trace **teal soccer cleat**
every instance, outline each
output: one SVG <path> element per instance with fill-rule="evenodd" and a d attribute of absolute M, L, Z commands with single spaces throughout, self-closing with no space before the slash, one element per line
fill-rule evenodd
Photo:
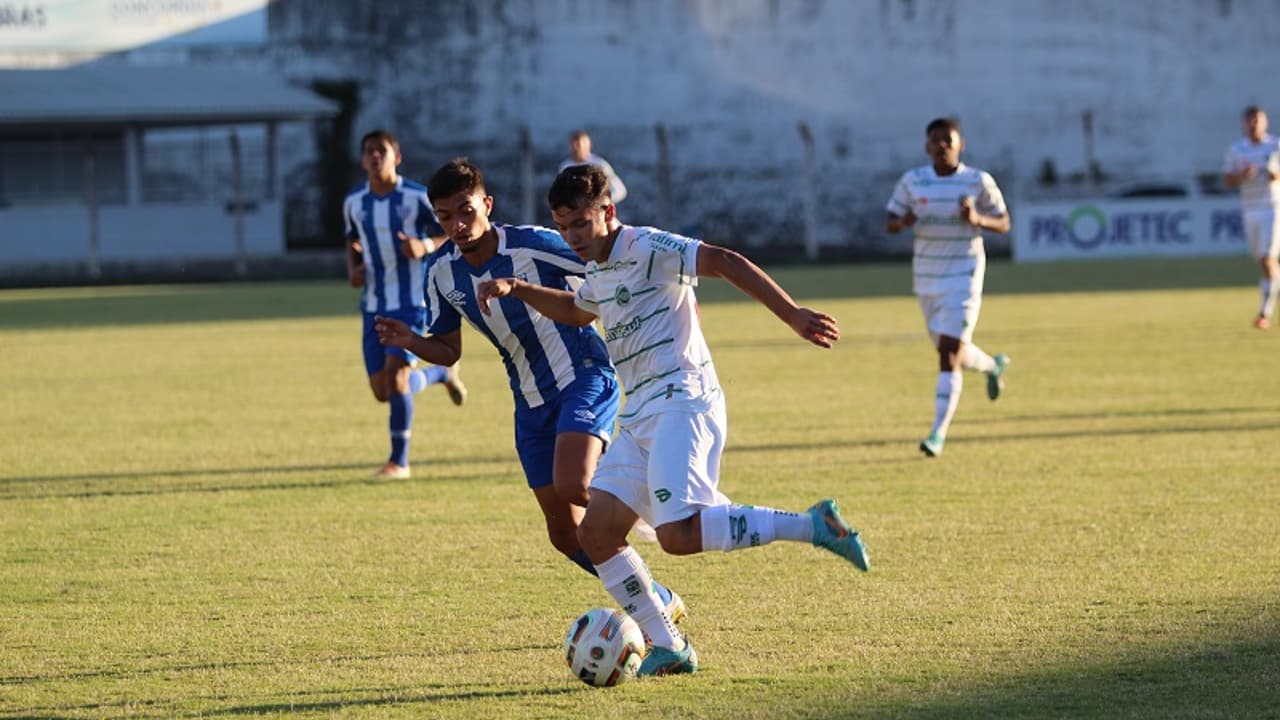
<path fill-rule="evenodd" d="M 932 433 L 925 440 L 920 443 L 919 448 L 927 457 L 937 457 L 942 454 L 945 442 L 945 438 Z"/>
<path fill-rule="evenodd" d="M 637 677 L 654 677 L 677 674 L 690 674 L 696 672 L 698 664 L 697 654 L 686 637 L 684 648 L 679 652 L 666 648 L 654 646 L 645 657 L 637 673 Z"/>
<path fill-rule="evenodd" d="M 1003 376 L 1011 362 L 1011 358 L 1006 354 L 1001 353 L 994 356 L 995 369 L 987 374 L 987 393 L 990 400 L 994 401 L 999 397 L 1004 387 L 1005 383 Z"/>
<path fill-rule="evenodd" d="M 809 509 L 813 524 L 812 544 L 830 551 L 849 561 L 862 571 L 869 571 L 869 560 L 865 547 L 860 539 L 858 532 L 846 523 L 839 513 L 839 509 L 835 500 L 827 499 L 818 502 Z"/>

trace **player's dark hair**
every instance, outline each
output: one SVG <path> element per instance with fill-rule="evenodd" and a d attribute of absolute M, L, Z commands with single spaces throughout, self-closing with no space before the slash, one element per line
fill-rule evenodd
<path fill-rule="evenodd" d="M 589 137 L 588 133 L 582 129 L 576 129 L 570 132 L 569 137 L 570 141 L 575 141 L 581 138 Z"/>
<path fill-rule="evenodd" d="M 471 193 L 478 189 L 484 194 L 485 190 L 484 175 L 480 169 L 465 157 L 457 157 L 447 162 L 436 171 L 428 181 L 428 198 L 432 202 L 455 195 L 461 192 Z"/>
<path fill-rule="evenodd" d="M 372 140 L 380 143 L 384 142 L 390 145 L 399 157 L 401 154 L 399 143 L 395 137 L 391 132 L 384 129 L 375 129 L 365 134 L 362 138 L 359 147 L 362 154 L 367 143 Z"/>
<path fill-rule="evenodd" d="M 941 117 L 933 120 L 927 125 L 926 132 L 926 136 L 930 135 L 936 130 L 942 130 L 948 132 L 954 131 L 960 134 L 960 127 L 959 120 L 954 117 Z"/>
<path fill-rule="evenodd" d="M 1254 104 L 1246 107 L 1242 113 L 1242 118 L 1247 118 L 1250 116 L 1259 114 L 1263 112 L 1262 108 L 1258 105 Z"/>
<path fill-rule="evenodd" d="M 575 210 L 585 205 L 606 204 L 611 203 L 611 196 L 609 179 L 601 167 L 591 164 L 582 164 L 567 167 L 557 175 L 548 192 L 547 198 L 548 204 L 553 211 L 560 208 Z"/>

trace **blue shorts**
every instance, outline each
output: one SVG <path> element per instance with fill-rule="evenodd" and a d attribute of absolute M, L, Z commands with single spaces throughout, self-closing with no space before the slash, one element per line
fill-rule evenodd
<path fill-rule="evenodd" d="M 375 328 L 374 316 L 379 315 L 400 320 L 405 323 L 415 332 L 421 335 L 426 332 L 427 320 L 426 308 L 411 308 L 380 313 L 363 312 L 363 331 L 362 342 L 364 361 L 367 373 L 371 376 L 385 367 L 387 355 L 401 357 L 411 364 L 418 359 L 414 354 L 404 349 L 385 346 L 380 343 Z"/>
<path fill-rule="evenodd" d="M 607 445 L 611 437 L 621 398 L 620 387 L 613 373 L 594 368 L 577 368 L 578 377 L 554 399 L 536 408 L 518 407 L 515 413 L 515 433 L 516 449 L 531 489 L 549 486 L 553 484 L 554 456 L 556 438 L 562 432 L 580 432 L 598 436 Z"/>

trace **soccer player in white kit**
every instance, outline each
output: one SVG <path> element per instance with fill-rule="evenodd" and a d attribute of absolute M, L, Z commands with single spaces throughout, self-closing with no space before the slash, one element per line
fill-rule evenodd
<path fill-rule="evenodd" d="M 1226 153 L 1223 172 L 1226 186 L 1240 189 L 1243 225 L 1250 253 L 1258 260 L 1261 272 L 1260 285 L 1262 301 L 1253 325 L 1259 329 L 1269 329 L 1280 284 L 1277 258 L 1280 253 L 1280 233 L 1277 228 L 1278 209 L 1280 204 L 1280 140 L 1267 133 L 1268 119 L 1266 114 L 1259 106 L 1249 106 L 1242 114 L 1244 136 L 1229 147 Z"/>
<path fill-rule="evenodd" d="M 664 551 L 678 555 L 743 549 L 781 540 L 805 542 L 830 550 L 865 571 L 870 565 L 858 533 L 841 518 L 836 501 L 822 500 L 803 513 L 734 504 L 718 490 L 720 462 L 727 431 L 724 396 L 701 329 L 694 288 L 699 276 L 721 277 L 762 303 L 806 341 L 827 349 L 839 339 L 838 325 L 833 317 L 798 305 L 765 273 L 737 252 L 649 227 L 629 227 L 618 222 L 606 174 L 596 165 L 579 165 L 562 170 L 547 195 L 557 227 L 574 252 L 587 261 L 585 281 L 576 293 L 553 290 L 514 278 L 492 279 L 477 288 L 482 304 L 512 294 L 555 321 L 582 326 L 601 319 L 607 346 L 627 396 L 613 444 L 594 474 L 586 513 L 579 527 L 580 540 L 607 591 L 634 618 L 654 644 L 637 673 L 643 676 L 695 672 L 698 660 L 691 645 L 675 629 L 652 585 L 649 570 L 625 538 L 639 516 L 651 524 Z"/>
<path fill-rule="evenodd" d="M 990 174 L 962 163 L 959 158 L 964 145 L 956 119 L 938 117 L 927 125 L 925 149 L 933 163 L 907 171 L 899 180 L 888 203 L 887 232 L 894 235 L 908 226 L 914 229 L 913 288 L 918 297 L 929 335 L 939 355 L 939 373 L 936 385 L 934 422 L 928 437 L 920 443 L 920 450 L 932 458 L 942 453 L 947 433 L 960 399 L 963 383 L 962 369 L 986 373 L 988 397 L 997 400 L 1004 385 L 1004 374 L 1011 360 L 1007 354 L 989 355 L 971 341 L 980 310 L 986 263 L 982 231 L 1008 232 L 1011 222 L 1001 192 Z"/>

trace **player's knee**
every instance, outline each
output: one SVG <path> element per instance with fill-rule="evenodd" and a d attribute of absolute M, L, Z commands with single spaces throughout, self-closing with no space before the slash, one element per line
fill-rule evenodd
<path fill-rule="evenodd" d="M 572 557 L 581 547 L 578 537 L 577 528 L 571 527 L 566 528 L 548 526 L 548 538 L 555 549 L 562 554 Z"/>
<path fill-rule="evenodd" d="M 666 553 L 674 555 L 688 555 L 702 552 L 700 531 L 695 533 L 692 524 L 687 522 L 676 522 L 663 525 L 655 529 L 658 541 L 660 545 Z"/>
<path fill-rule="evenodd" d="M 566 502 L 582 507 L 586 507 L 589 498 L 588 489 L 589 483 L 584 481 L 582 477 L 575 475 L 573 476 L 557 476 L 554 480 L 554 486 L 559 497 Z"/>

